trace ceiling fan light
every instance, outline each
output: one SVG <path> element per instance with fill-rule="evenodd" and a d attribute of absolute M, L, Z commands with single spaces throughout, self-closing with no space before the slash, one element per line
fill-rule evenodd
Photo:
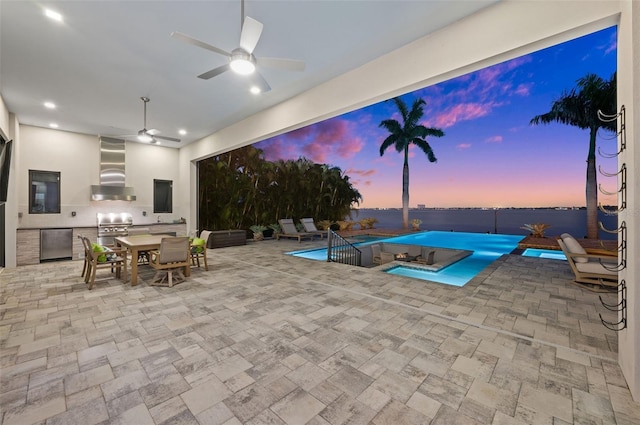
<path fill-rule="evenodd" d="M 235 72 L 242 75 L 249 75 L 255 71 L 255 65 L 251 61 L 244 58 L 234 58 L 230 63 L 230 68 Z"/>
<path fill-rule="evenodd" d="M 139 141 L 144 142 L 152 142 L 153 140 L 154 139 L 150 136 L 146 134 L 139 134 L 137 137 Z"/>

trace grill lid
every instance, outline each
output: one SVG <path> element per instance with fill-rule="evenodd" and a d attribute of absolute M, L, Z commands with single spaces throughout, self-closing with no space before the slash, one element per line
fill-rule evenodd
<path fill-rule="evenodd" d="M 129 213 L 97 213 L 98 227 L 124 227 L 129 226 L 133 224 L 132 215 Z"/>

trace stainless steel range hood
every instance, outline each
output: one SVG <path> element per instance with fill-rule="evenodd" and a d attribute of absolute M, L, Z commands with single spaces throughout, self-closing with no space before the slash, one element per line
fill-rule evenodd
<path fill-rule="evenodd" d="M 133 188 L 125 186 L 125 144 L 124 140 L 105 137 L 100 137 L 100 185 L 91 185 L 91 199 L 97 201 L 116 200 L 133 201 L 137 199 Z"/>

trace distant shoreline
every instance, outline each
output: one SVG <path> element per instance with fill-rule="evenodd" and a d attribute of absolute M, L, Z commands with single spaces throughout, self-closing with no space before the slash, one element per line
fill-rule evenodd
<path fill-rule="evenodd" d="M 485 211 L 500 210 L 586 210 L 586 206 L 576 207 L 577 206 L 567 207 L 560 206 L 556 207 L 426 207 L 422 208 L 412 207 L 409 208 L 410 211 L 425 211 L 456 210 L 481 210 Z M 353 208 L 352 211 L 365 211 L 369 210 L 374 211 L 402 211 L 402 207 L 368 207 L 364 208 Z M 614 210 L 618 207 L 614 205 L 603 205 L 602 208 Z"/>
<path fill-rule="evenodd" d="M 432 230 L 455 231 L 482 233 L 497 233 L 517 235 L 525 235 L 529 233 L 523 227 L 527 223 L 543 223 L 552 226 L 547 230 L 546 235 L 559 235 L 563 233 L 569 233 L 581 239 L 586 234 L 587 222 L 587 211 L 585 207 L 519 207 L 487 208 L 456 207 L 452 208 L 409 208 L 409 220 L 418 220 L 420 224 L 420 230 Z M 377 220 L 375 228 L 402 228 L 402 208 L 362 208 L 352 210 L 351 214 L 344 220 L 357 222 L 365 218 L 373 218 Z M 599 239 L 616 239 L 617 217 L 615 208 L 608 207 L 603 210 L 598 209 L 598 220 L 607 230 L 599 230 Z"/>

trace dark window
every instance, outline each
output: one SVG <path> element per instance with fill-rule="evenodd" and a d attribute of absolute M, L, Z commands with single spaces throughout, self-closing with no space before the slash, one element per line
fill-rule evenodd
<path fill-rule="evenodd" d="M 154 213 L 172 213 L 172 180 L 162 180 L 154 179 Z"/>
<path fill-rule="evenodd" d="M 45 171 L 29 170 L 29 189 L 30 193 L 29 200 L 29 214 L 60 214 L 60 172 Z"/>

